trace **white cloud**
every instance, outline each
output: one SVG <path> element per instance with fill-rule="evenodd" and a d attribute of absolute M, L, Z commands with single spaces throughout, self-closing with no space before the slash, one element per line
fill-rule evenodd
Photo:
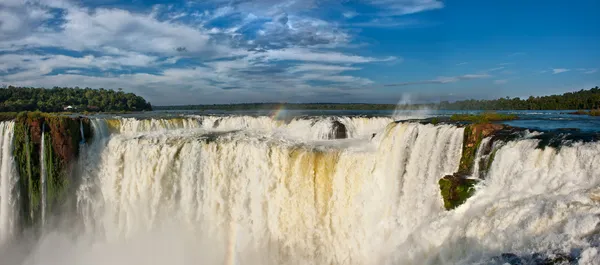
<path fill-rule="evenodd" d="M 491 75 L 485 74 L 464 74 L 466 75 L 446 77 L 442 76 L 441 76 L 434 79 L 418 81 L 407 82 L 391 84 L 384 85 L 389 87 L 400 86 L 416 85 L 431 84 L 445 84 L 458 82 L 464 80 L 480 79 L 487 78 L 491 77 Z"/>
<path fill-rule="evenodd" d="M 505 84 L 509 81 L 505 79 L 500 79 L 498 80 L 494 80 L 494 84 L 499 84 L 497 85 L 504 84 Z"/>
<path fill-rule="evenodd" d="M 333 65 L 327 64 L 302 64 L 290 68 L 289 72 L 291 73 L 304 72 L 332 72 L 336 73 L 340 72 L 356 70 L 359 70 L 360 68 L 348 66 Z"/>
<path fill-rule="evenodd" d="M 355 27 L 368 28 L 370 27 L 375 28 L 404 28 L 411 27 L 424 24 L 418 20 L 412 19 L 402 19 L 396 18 L 384 17 L 382 18 L 376 18 L 368 21 L 362 22 L 356 22 L 349 25 Z"/>
<path fill-rule="evenodd" d="M 489 72 L 491 72 L 501 70 L 505 68 L 506 67 L 503 66 L 499 67 L 493 68 L 486 70 Z"/>
<path fill-rule="evenodd" d="M 342 15 L 346 18 L 350 19 L 355 17 L 358 16 L 358 13 L 354 11 L 345 11 L 347 12 L 343 12 Z"/>
<path fill-rule="evenodd" d="M 352 35 L 357 33 L 336 23 L 310 16 L 306 11 L 319 6 L 317 1 L 277 0 L 231 1 L 217 0 L 220 8 L 210 11 L 192 11 L 158 4 L 146 12 L 127 10 L 121 8 L 90 8 L 82 6 L 84 2 L 56 0 L 40 1 L 3 0 L 0 5 L 0 83 L 16 85 L 45 87 L 64 86 L 123 88 L 146 97 L 154 103 L 162 104 L 215 102 L 214 99 L 252 101 L 310 96 L 316 98 L 351 93 L 362 93 L 355 88 L 373 84 L 368 78 L 353 75 L 352 71 L 362 70 L 367 63 L 388 62 L 402 62 L 401 58 L 390 56 L 364 56 L 350 50 L 356 47 Z M 207 25 L 216 20 L 234 21 L 230 25 L 220 27 Z M 407 5 L 395 11 L 405 12 L 419 9 L 413 4 L 412 10 Z M 346 17 L 360 15 L 347 13 Z"/>
<path fill-rule="evenodd" d="M 357 55 L 350 55 L 337 52 L 325 52 L 302 48 L 288 48 L 290 49 L 270 50 L 263 53 L 257 53 L 252 56 L 259 58 L 263 58 L 267 60 L 281 60 L 304 61 L 315 62 L 338 63 L 364 63 L 399 60 L 395 57 L 389 57 L 380 59 L 371 57 L 365 57 Z"/>
<path fill-rule="evenodd" d="M 553 74 L 557 74 L 566 72 L 570 71 L 570 69 L 560 68 L 556 68 L 552 69 Z"/>
<path fill-rule="evenodd" d="M 468 62 L 460 62 L 462 63 L 457 63 L 456 66 L 459 66 L 468 64 Z"/>
<path fill-rule="evenodd" d="M 405 15 L 410 14 L 417 13 L 430 10 L 440 9 L 444 7 L 443 1 L 433 0 L 370 0 L 371 4 L 381 7 L 384 11 L 385 9 L 384 13 L 391 15 Z"/>
<path fill-rule="evenodd" d="M 597 72 L 597 69 L 595 68 L 588 68 L 590 69 L 584 68 L 579 68 L 575 70 L 585 73 L 583 74 L 592 74 Z"/>

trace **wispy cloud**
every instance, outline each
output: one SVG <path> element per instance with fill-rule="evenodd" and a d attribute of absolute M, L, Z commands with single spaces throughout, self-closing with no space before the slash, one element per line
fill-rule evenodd
<path fill-rule="evenodd" d="M 353 11 L 345 11 L 347 12 L 343 12 L 342 15 L 346 18 L 350 19 L 355 17 L 359 15 L 357 12 Z"/>
<path fill-rule="evenodd" d="M 570 69 L 562 68 L 555 68 L 553 69 L 552 70 L 553 74 L 558 74 L 570 71 Z"/>
<path fill-rule="evenodd" d="M 503 66 L 499 67 L 497 67 L 486 70 L 486 72 L 489 72 L 498 71 L 506 68 Z"/>
<path fill-rule="evenodd" d="M 591 74 L 596 73 L 598 69 L 594 68 L 580 68 L 576 69 L 576 70 L 581 72 L 585 74 Z"/>
<path fill-rule="evenodd" d="M 494 80 L 494 84 L 500 85 L 501 84 L 505 84 L 509 81 L 505 79 L 500 79 L 498 80 Z"/>
<path fill-rule="evenodd" d="M 354 27 L 369 28 L 406 28 L 410 27 L 423 26 L 427 24 L 427 23 L 412 19 L 404 19 L 384 17 L 385 18 L 376 18 L 368 21 L 352 23 L 348 25 Z"/>
<path fill-rule="evenodd" d="M 398 16 L 410 14 L 417 13 L 430 10 L 440 9 L 444 7 L 444 3 L 442 1 L 434 0 L 369 0 L 370 3 L 383 9 L 384 10 L 382 13 L 387 15 L 394 16 Z"/>
<path fill-rule="evenodd" d="M 418 81 L 406 82 L 401 83 L 389 84 L 383 85 L 387 87 L 406 86 L 410 85 L 429 84 L 442 84 L 453 83 L 464 80 L 480 79 L 492 77 L 490 75 L 486 74 L 464 74 L 466 75 L 448 77 L 444 77 L 442 76 L 435 79 Z"/>
<path fill-rule="evenodd" d="M 527 54 L 523 52 L 522 52 L 514 52 L 516 53 L 509 54 L 508 57 L 522 56 Z"/>
<path fill-rule="evenodd" d="M 456 66 L 459 66 L 468 64 L 468 62 L 460 62 L 462 63 L 457 63 Z"/>

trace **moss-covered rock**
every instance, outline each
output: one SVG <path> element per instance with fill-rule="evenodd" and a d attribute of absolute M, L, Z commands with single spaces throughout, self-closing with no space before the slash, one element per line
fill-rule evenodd
<path fill-rule="evenodd" d="M 21 215 L 22 224 L 26 226 L 34 224 L 39 220 L 41 211 L 41 166 L 42 134 L 44 138 L 45 165 L 47 170 L 47 210 L 52 211 L 55 206 L 59 205 L 65 200 L 66 191 L 70 182 L 71 168 L 79 154 L 80 143 L 91 140 L 92 134 L 89 119 L 81 117 L 70 117 L 37 112 L 21 113 L 15 118 L 14 155 L 20 177 Z M 85 139 L 82 139 L 80 128 L 83 128 Z"/>
<path fill-rule="evenodd" d="M 471 174 L 476 154 L 479 147 L 483 139 L 493 134 L 506 128 L 508 126 L 501 124 L 494 124 L 489 123 L 485 124 L 471 124 L 466 126 L 464 131 L 464 135 L 462 153 L 458 172 L 462 174 Z"/>
<path fill-rule="evenodd" d="M 464 203 L 467 199 L 473 195 L 475 191 L 474 187 L 479 181 L 475 179 L 468 179 L 456 174 L 452 175 L 448 175 L 439 180 L 439 184 L 444 203 L 444 207 L 447 211 L 455 208 Z"/>
<path fill-rule="evenodd" d="M 478 181 L 477 179 L 469 179 L 468 176 L 472 175 L 477 152 L 484 138 L 491 136 L 500 131 L 505 130 L 508 126 L 500 124 L 483 123 L 485 124 L 471 124 L 466 126 L 464 130 L 464 135 L 462 153 L 458 171 L 452 175 L 448 175 L 439 180 L 440 189 L 444 202 L 444 206 L 447 211 L 455 208 L 464 203 L 468 198 L 472 196 L 475 191 L 474 186 Z M 485 164 L 483 169 L 487 170 L 489 165 Z M 491 164 L 491 160 L 485 161 Z"/>

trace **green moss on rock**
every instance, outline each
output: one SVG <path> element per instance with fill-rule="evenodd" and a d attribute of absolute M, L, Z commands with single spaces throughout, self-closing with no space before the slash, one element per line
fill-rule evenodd
<path fill-rule="evenodd" d="M 38 112 L 18 113 L 15 120 L 15 142 L 14 155 L 20 177 L 21 217 L 25 226 L 33 225 L 39 220 L 41 213 L 41 151 L 42 135 L 44 135 L 45 164 L 47 171 L 47 198 L 48 212 L 66 200 L 66 194 L 70 181 L 71 168 L 79 154 L 80 143 L 88 141 L 92 138 L 90 123 L 87 118 L 62 116 Z M 83 125 L 85 139 L 81 139 L 80 124 Z"/>
<path fill-rule="evenodd" d="M 485 123 L 483 124 L 470 124 L 465 127 L 464 133 L 462 153 L 458 171 L 455 174 L 446 176 L 439 180 L 440 189 L 444 202 L 444 207 L 448 210 L 453 209 L 465 202 L 475 191 L 473 187 L 479 180 L 466 178 L 472 175 L 474 164 L 478 149 L 481 144 L 483 139 L 492 135 L 497 132 L 506 128 L 506 125 L 498 124 Z M 485 169 L 489 168 L 489 165 L 486 165 Z"/>
<path fill-rule="evenodd" d="M 468 179 L 456 174 L 446 176 L 439 180 L 439 184 L 441 192 L 444 202 L 444 206 L 446 210 L 450 210 L 455 208 L 462 204 L 470 197 L 474 194 L 475 190 L 474 186 L 478 183 L 478 180 L 472 179 Z"/>

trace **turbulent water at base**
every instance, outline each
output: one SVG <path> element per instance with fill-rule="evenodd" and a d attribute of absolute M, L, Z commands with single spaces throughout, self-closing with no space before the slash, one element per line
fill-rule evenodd
<path fill-rule="evenodd" d="M 492 257 L 507 252 L 523 255 L 534 253 L 576 253 L 580 264 L 600 264 L 598 225 L 600 221 L 600 143 L 594 142 L 539 148 L 539 140 L 526 137 L 494 146 L 494 160 L 478 185 L 474 196 L 453 211 L 444 211 L 438 183 L 439 179 L 458 170 L 462 150 L 464 129 L 451 125 L 427 125 L 416 123 L 390 123 L 391 119 L 381 118 L 326 117 L 275 121 L 268 117 L 233 117 L 200 116 L 175 119 L 92 119 L 94 141 L 86 145 L 78 163 L 81 182 L 76 194 L 77 212 L 64 217 L 81 220 L 81 227 L 47 231 L 18 263 L 23 264 L 262 264 L 356 264 L 365 265 L 388 264 L 489 264 Z M 344 123 L 350 139 L 329 140 L 333 121 Z M 482 147 L 477 153 L 477 162 L 488 157 Z M 0 235 L 6 232 L 2 225 Z"/>
<path fill-rule="evenodd" d="M 16 187 L 18 179 L 12 153 L 14 148 L 13 144 L 14 122 L 0 122 L 0 246 L 13 237 L 16 231 L 18 214 L 17 207 L 17 195 Z"/>

